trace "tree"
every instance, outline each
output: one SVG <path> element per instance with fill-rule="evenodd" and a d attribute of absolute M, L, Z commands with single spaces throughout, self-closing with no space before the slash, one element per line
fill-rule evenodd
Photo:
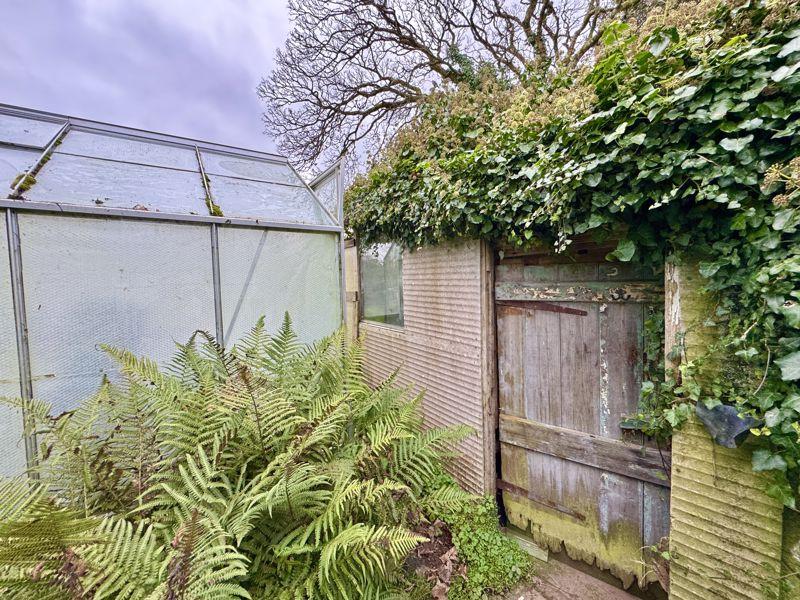
<path fill-rule="evenodd" d="M 512 84 L 526 79 L 534 70 L 573 69 L 590 59 L 599 38 L 603 22 L 632 10 L 641 0 L 290 0 L 289 7 L 294 25 L 282 49 L 277 52 L 275 69 L 259 84 L 258 95 L 267 103 L 263 118 L 268 131 L 277 137 L 280 149 L 304 167 L 322 166 L 345 154 L 364 156 L 379 151 L 398 128 L 411 120 L 420 101 L 434 89 L 474 82 L 478 68 L 488 68 Z"/>

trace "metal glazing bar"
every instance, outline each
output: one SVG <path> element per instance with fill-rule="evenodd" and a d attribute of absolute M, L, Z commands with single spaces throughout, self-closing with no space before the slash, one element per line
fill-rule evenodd
<path fill-rule="evenodd" d="M 53 137 L 43 151 L 36 162 L 29 168 L 25 171 L 24 176 L 19 178 L 19 179 L 13 187 L 9 197 L 16 195 L 19 189 L 30 174 L 36 174 L 42 165 L 45 159 L 51 152 L 56 143 L 61 139 L 68 129 L 70 124 L 67 120 Z"/>
<path fill-rule="evenodd" d="M 225 344 L 222 306 L 221 277 L 219 255 L 219 233 L 217 224 L 211 224 L 211 245 L 212 267 L 213 289 L 215 319 L 216 329 L 216 337 L 219 344 Z"/>
<path fill-rule="evenodd" d="M 216 337 L 218 343 L 225 345 L 222 307 L 220 265 L 219 262 L 219 239 L 218 224 L 214 223 L 210 224 L 211 242 L 212 274 Z M 206 175 L 199 147 L 195 146 L 195 151 L 200 174 L 205 192 L 209 205 L 209 211 L 211 211 L 213 204 L 213 197 L 209 185 L 209 181 Z"/>
<path fill-rule="evenodd" d="M 218 217 L 207 215 L 179 214 L 99 206 L 64 204 L 56 202 L 47 202 L 7 199 L 0 199 L 0 208 L 9 208 L 21 211 L 42 212 L 61 214 L 84 215 L 138 219 L 144 219 L 175 222 L 204 223 L 215 223 L 220 225 L 291 231 L 320 232 L 337 233 L 342 231 L 342 227 L 337 225 L 322 225 L 253 219 Z"/>
<path fill-rule="evenodd" d="M 209 185 L 209 180 L 206 174 L 203 163 L 201 154 L 199 149 L 196 145 L 194 148 L 197 161 L 198 162 L 199 172 L 201 176 L 202 183 L 206 196 L 207 202 L 210 204 L 208 205 L 210 215 L 213 204 L 213 199 Z"/>
<path fill-rule="evenodd" d="M 14 317 L 20 381 L 20 395 L 25 400 L 31 400 L 33 396 L 32 376 L 29 349 L 28 329 L 25 302 L 22 269 L 21 244 L 17 214 L 12 210 L 6 210 L 6 224 Z M 37 451 L 35 437 L 31 434 L 25 436 L 25 448 L 27 465 L 30 470 L 35 464 Z M 25 425 L 25 430 L 29 429 L 29 417 L 24 409 L 22 417 Z"/>

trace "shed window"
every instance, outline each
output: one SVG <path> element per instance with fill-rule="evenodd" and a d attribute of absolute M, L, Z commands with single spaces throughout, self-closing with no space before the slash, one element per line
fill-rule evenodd
<path fill-rule="evenodd" d="M 395 244 L 378 244 L 364 251 L 361 258 L 362 315 L 364 320 L 402 326 L 403 322 L 402 275 L 402 248 Z"/>

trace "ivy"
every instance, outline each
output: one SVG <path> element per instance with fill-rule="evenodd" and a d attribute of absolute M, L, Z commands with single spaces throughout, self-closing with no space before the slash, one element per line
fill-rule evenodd
<path fill-rule="evenodd" d="M 646 432 L 666 436 L 691 414 L 691 403 L 730 404 L 761 422 L 752 432 L 758 446 L 753 466 L 774 476 L 768 492 L 793 507 L 797 495 L 800 457 L 800 162 L 800 15 L 795 3 L 751 0 L 720 5 L 702 26 L 686 32 L 668 26 L 640 35 L 624 24 L 609 24 L 603 35 L 604 50 L 593 67 L 581 75 L 548 77 L 532 73 L 530 84 L 510 91 L 497 76 L 492 93 L 481 96 L 474 85 L 445 94 L 433 94 L 414 124 L 400 135 L 389 152 L 348 190 L 346 205 L 350 228 L 363 244 L 392 240 L 413 248 L 464 236 L 521 245 L 546 241 L 562 252 L 577 235 L 621 239 L 609 258 L 660 268 L 666 262 L 694 258 L 717 305 L 696 325 L 715 330 L 715 342 L 702 357 L 682 362 L 676 374 L 654 366 L 645 384 L 639 421 Z"/>

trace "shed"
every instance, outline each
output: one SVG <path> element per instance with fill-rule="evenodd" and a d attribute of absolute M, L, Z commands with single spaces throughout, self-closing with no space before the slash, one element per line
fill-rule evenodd
<path fill-rule="evenodd" d="M 705 301 L 696 263 L 666 267 L 666 274 L 645 272 L 629 264 L 605 260 L 617 243 L 576 239 L 568 252 L 558 256 L 547 249 L 516 250 L 476 240 L 459 240 L 417 249 L 348 247 L 347 322 L 356 322 L 365 346 L 365 368 L 373 385 L 397 371 L 397 381 L 425 394 L 423 408 L 429 425 L 467 424 L 475 429 L 451 471 L 471 491 L 497 496 L 509 523 L 541 548 L 593 566 L 598 577 L 614 576 L 621 587 L 640 586 L 659 598 L 657 579 L 665 577 L 658 553 L 671 549 L 671 599 L 692 600 L 709 598 L 750 599 L 795 598 L 797 589 L 797 519 L 766 494 L 763 475 L 751 472 L 749 448 L 729 450 L 714 446 L 707 432 L 694 421 L 675 436 L 672 451 L 620 426 L 624 416 L 636 413 L 648 346 L 646 320 L 664 313 L 668 340 L 685 335 L 686 353 L 699 354 L 705 342 L 687 325 L 697 319 L 691 312 Z"/>
<path fill-rule="evenodd" d="M 0 196 L 0 255 L 9 258 L 0 262 L 0 395 L 34 397 L 53 403 L 56 412 L 68 410 L 95 391 L 104 377 L 115 378 L 114 368 L 98 344 L 111 344 L 165 363 L 196 329 L 204 329 L 228 345 L 243 336 L 263 314 L 268 328 L 275 331 L 287 310 L 302 341 L 314 341 L 342 325 L 343 294 L 341 184 L 337 166 L 308 185 L 283 156 L 0 104 L 0 184 L 8 190 Z M 0 475 L 19 474 L 33 458 L 35 439 L 22 437 L 24 415 L 5 409 L 0 416 L 0 437 L 4 450 L 0 459 Z"/>

